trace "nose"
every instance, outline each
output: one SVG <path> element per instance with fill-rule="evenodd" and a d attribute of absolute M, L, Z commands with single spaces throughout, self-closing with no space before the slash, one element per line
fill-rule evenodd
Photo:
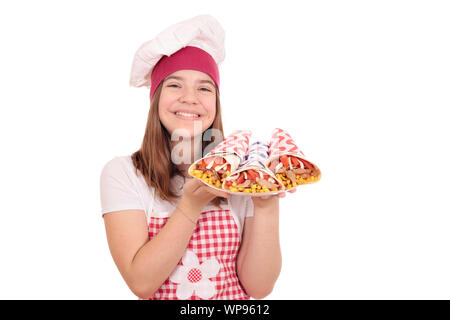
<path fill-rule="evenodd" d="M 198 99 L 194 88 L 184 88 L 184 89 L 180 97 L 180 101 L 183 102 L 185 102 L 191 104 L 197 103 Z"/>

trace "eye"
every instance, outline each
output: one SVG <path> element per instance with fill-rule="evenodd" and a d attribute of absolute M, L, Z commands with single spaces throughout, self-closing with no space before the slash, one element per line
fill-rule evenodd
<path fill-rule="evenodd" d="M 211 91 L 209 88 L 204 87 L 199 89 L 203 91 L 207 90 L 206 91 L 212 92 Z M 204 90 L 203 90 L 203 89 L 204 89 Z"/>
<path fill-rule="evenodd" d="M 179 87 L 179 86 L 175 84 L 171 84 L 166 87 Z"/>

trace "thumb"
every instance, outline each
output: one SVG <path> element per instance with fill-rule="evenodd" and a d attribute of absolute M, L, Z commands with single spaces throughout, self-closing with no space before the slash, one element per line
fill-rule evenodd
<path fill-rule="evenodd" d="M 229 193 L 222 191 L 218 190 L 205 186 L 207 192 L 208 192 L 218 197 L 228 198 L 229 194 Z"/>

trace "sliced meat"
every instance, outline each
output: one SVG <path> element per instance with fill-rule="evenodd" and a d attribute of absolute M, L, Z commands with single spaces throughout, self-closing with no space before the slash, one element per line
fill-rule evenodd
<path fill-rule="evenodd" d="M 285 167 L 281 167 L 276 173 L 278 174 L 279 172 L 281 174 L 286 172 L 286 168 Z"/>
<path fill-rule="evenodd" d="M 287 170 L 286 173 L 287 177 L 291 180 L 292 184 L 297 183 L 295 173 L 293 171 L 289 170 Z"/>
<path fill-rule="evenodd" d="M 215 170 L 214 170 L 209 169 L 205 171 L 210 173 L 211 173 L 211 174 L 215 179 L 220 180 L 220 178 L 218 174 Z"/>
<path fill-rule="evenodd" d="M 295 168 L 294 170 L 293 168 L 293 172 L 296 174 L 310 173 L 311 171 L 312 170 L 308 169 Z"/>
<path fill-rule="evenodd" d="M 261 186 L 265 186 L 270 189 L 274 188 L 278 188 L 278 185 L 272 183 L 266 180 L 258 178 L 256 178 L 257 184 L 258 182 Z"/>
<path fill-rule="evenodd" d="M 245 188 L 250 186 L 251 182 L 250 180 L 247 180 L 242 183 L 237 185 L 236 187 L 240 188 L 241 187 Z"/>

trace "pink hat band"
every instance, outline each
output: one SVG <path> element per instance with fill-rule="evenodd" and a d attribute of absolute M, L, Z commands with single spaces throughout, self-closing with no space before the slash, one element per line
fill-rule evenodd
<path fill-rule="evenodd" d="M 218 91 L 219 91 L 219 86 L 220 80 L 218 67 L 215 61 L 211 55 L 205 51 L 199 48 L 191 46 L 187 46 L 168 56 L 163 56 L 154 67 L 151 76 L 151 81 L 150 100 L 153 96 L 160 83 L 169 75 L 179 70 L 195 70 L 203 72 L 209 75 L 215 83 Z"/>

